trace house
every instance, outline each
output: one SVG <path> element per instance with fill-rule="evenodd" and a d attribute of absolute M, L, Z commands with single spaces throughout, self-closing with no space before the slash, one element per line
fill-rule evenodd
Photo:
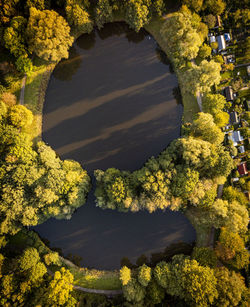
<path fill-rule="evenodd" d="M 242 146 L 239 146 L 238 149 L 239 153 L 244 153 L 245 152 L 245 148 L 243 144 Z"/>
<path fill-rule="evenodd" d="M 240 122 L 238 116 L 237 112 L 233 111 L 235 112 L 230 112 L 229 116 L 230 114 L 230 123 L 231 125 L 238 124 Z"/>
<path fill-rule="evenodd" d="M 218 44 L 218 51 L 224 50 L 226 47 L 226 42 L 224 36 L 225 35 L 221 35 L 216 37 Z"/>
<path fill-rule="evenodd" d="M 246 162 L 242 162 L 241 164 L 237 166 L 238 171 L 241 177 L 242 176 L 247 175 L 248 173 Z"/>
<path fill-rule="evenodd" d="M 232 87 L 230 86 L 229 86 L 224 89 L 227 102 L 228 101 L 232 101 L 234 100 L 234 96 Z"/>
<path fill-rule="evenodd" d="M 213 43 L 217 42 L 216 41 L 216 39 L 214 35 L 213 35 L 209 37 L 210 44 Z"/>
<path fill-rule="evenodd" d="M 228 139 L 232 141 L 234 146 L 235 146 L 239 145 L 237 144 L 243 141 L 245 139 L 241 136 L 240 131 L 233 131 L 229 136 L 228 134 Z"/>
<path fill-rule="evenodd" d="M 229 42 L 231 39 L 230 34 L 228 33 L 224 33 L 224 37 L 226 42 Z"/>

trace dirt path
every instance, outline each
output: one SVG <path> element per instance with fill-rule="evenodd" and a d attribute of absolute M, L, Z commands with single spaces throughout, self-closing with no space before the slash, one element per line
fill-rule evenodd
<path fill-rule="evenodd" d="M 20 94 L 19 103 L 22 105 L 24 105 L 24 99 L 25 87 L 27 78 L 27 74 L 25 74 L 24 78 L 22 80 L 22 84 Z"/>
<path fill-rule="evenodd" d="M 123 291 L 121 290 L 103 290 L 93 289 L 85 288 L 75 285 L 73 285 L 73 288 L 80 291 L 90 293 L 100 294 L 110 297 L 112 297 L 123 293 Z"/>

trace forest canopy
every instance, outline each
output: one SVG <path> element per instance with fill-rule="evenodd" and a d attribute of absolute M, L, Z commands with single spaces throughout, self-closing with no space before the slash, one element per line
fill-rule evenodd
<path fill-rule="evenodd" d="M 33 115 L 27 108 L 21 105 L 8 106 L 4 103 L 0 101 L 0 183 L 1 187 L 0 196 L 1 200 L 0 213 L 0 233 L 15 233 L 19 230 L 21 226 L 34 226 L 42 222 L 51 217 L 62 218 L 70 218 L 74 210 L 85 203 L 87 194 L 90 188 L 90 179 L 86 171 L 84 171 L 78 162 L 70 160 L 61 160 L 52 149 L 43 142 L 33 143 L 31 135 L 27 132 L 31 125 L 33 120 Z"/>

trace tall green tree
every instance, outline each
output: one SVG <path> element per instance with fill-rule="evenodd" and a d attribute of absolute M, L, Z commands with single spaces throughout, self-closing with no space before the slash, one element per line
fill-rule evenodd
<path fill-rule="evenodd" d="M 99 29 L 102 28 L 105 23 L 110 22 L 113 20 L 113 10 L 112 6 L 109 1 L 110 0 L 98 0 L 98 2 L 95 8 L 95 20 L 97 25 Z"/>
<path fill-rule="evenodd" d="M 65 19 L 56 12 L 51 10 L 47 10 L 41 11 L 36 9 L 33 6 L 30 10 L 30 15 L 27 28 L 26 35 L 27 35 L 29 48 L 31 52 L 35 52 L 39 57 L 45 60 L 55 62 L 68 57 L 68 50 L 73 42 L 73 38 L 70 34 L 70 28 L 68 24 Z"/>
<path fill-rule="evenodd" d="M 17 11 L 17 7 L 20 1 L 21 0 L 4 0 L 0 1 L 0 22 L 4 24 L 5 24 L 9 23 L 12 17 L 16 15 Z"/>
<path fill-rule="evenodd" d="M 127 22 L 130 26 L 132 28 L 137 32 L 149 21 L 149 11 L 148 7 L 143 0 L 129 0 L 125 7 L 125 18 Z"/>
<path fill-rule="evenodd" d="M 215 269 L 215 275 L 217 279 L 217 285 L 218 297 L 216 300 L 215 305 L 219 307 L 223 307 L 238 306 L 242 298 L 243 293 L 246 289 L 245 282 L 244 284 L 244 279 L 241 275 L 234 272 L 235 271 L 230 271 L 226 268 L 224 267 L 220 267 Z"/>
<path fill-rule="evenodd" d="M 83 4 L 82 1 L 78 0 L 67 0 L 65 10 L 68 23 L 72 26 L 78 31 L 82 33 L 90 33 L 93 29 L 93 22 L 91 19 L 89 14 Z"/>
<path fill-rule="evenodd" d="M 200 138 L 213 144 L 217 144 L 217 145 L 221 144 L 224 139 L 224 135 L 214 122 L 212 115 L 211 115 L 207 113 L 198 113 L 197 117 L 196 118 L 193 122 L 191 129 L 191 132 L 193 136 Z"/>
<path fill-rule="evenodd" d="M 25 34 L 27 24 L 27 20 L 23 17 L 22 16 L 19 16 L 12 18 L 10 25 L 10 26 L 5 29 L 4 34 L 4 43 L 6 48 L 10 50 L 11 54 L 12 54 L 16 57 L 22 56 L 26 56 L 28 52 Z"/>
<path fill-rule="evenodd" d="M 206 93 L 211 91 L 211 87 L 220 83 L 221 78 L 220 74 L 221 68 L 221 64 L 217 63 L 212 60 L 209 63 L 207 60 L 203 60 L 198 66 L 196 65 L 189 69 L 182 75 L 182 79 L 187 88 L 191 88 L 193 93 L 197 93 L 195 92 L 199 91 L 202 93 Z"/>

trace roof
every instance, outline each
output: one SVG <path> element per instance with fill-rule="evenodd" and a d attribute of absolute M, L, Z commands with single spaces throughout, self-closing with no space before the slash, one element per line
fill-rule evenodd
<path fill-rule="evenodd" d="M 240 142 L 243 141 L 243 137 L 241 136 L 240 131 L 234 131 L 233 134 L 233 140 L 234 138 L 236 142 Z"/>
<path fill-rule="evenodd" d="M 224 37 L 226 41 L 227 42 L 231 40 L 230 34 L 228 33 L 224 33 Z"/>
<path fill-rule="evenodd" d="M 239 146 L 238 149 L 240 153 L 244 153 L 245 152 L 245 148 L 242 144 L 242 146 Z"/>
<path fill-rule="evenodd" d="M 243 137 L 241 136 L 240 131 L 233 131 L 231 135 L 228 135 L 228 139 L 232 141 L 234 146 L 238 145 L 239 142 L 243 141 Z"/>
<path fill-rule="evenodd" d="M 229 86 L 224 89 L 225 90 L 226 100 L 229 101 L 233 101 L 234 99 L 233 90 L 231 86 Z"/>
<path fill-rule="evenodd" d="M 216 42 L 216 40 L 215 36 L 211 36 L 209 37 L 210 43 L 212 43 Z"/>
<path fill-rule="evenodd" d="M 238 112 L 233 111 L 235 112 L 231 112 L 230 115 L 230 124 L 232 125 L 238 123 L 239 123 L 239 119 L 237 113 Z"/>
<path fill-rule="evenodd" d="M 245 162 L 241 163 L 241 164 L 237 166 L 238 171 L 241 176 L 248 174 L 248 172 L 246 162 Z"/>
<path fill-rule="evenodd" d="M 224 35 L 221 35 L 216 37 L 218 44 L 218 50 L 220 51 L 225 49 L 226 48 L 226 44 L 225 40 Z"/>

